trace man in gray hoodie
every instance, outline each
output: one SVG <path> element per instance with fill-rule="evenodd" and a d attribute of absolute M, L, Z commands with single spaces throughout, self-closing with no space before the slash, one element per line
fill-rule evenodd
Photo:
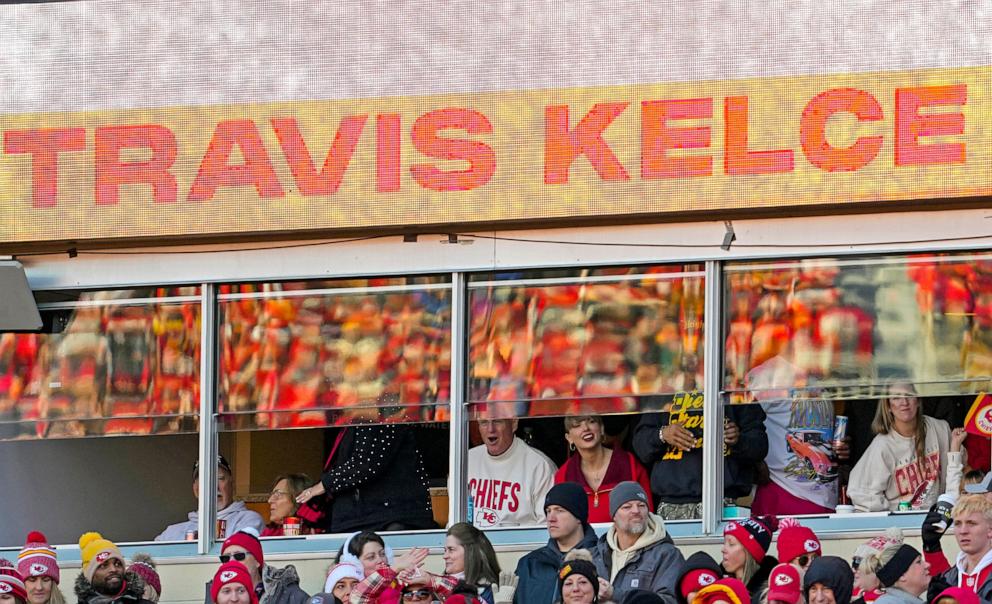
<path fill-rule="evenodd" d="M 648 590 L 658 595 L 668 604 L 677 604 L 676 583 L 685 559 L 665 530 L 663 518 L 649 511 L 647 494 L 638 482 L 628 481 L 617 485 L 610 493 L 610 509 L 614 523 L 607 533 L 600 538 L 593 552 L 593 558 L 598 574 L 612 585 L 613 593 L 600 596 L 621 602 L 629 591 Z"/>
<path fill-rule="evenodd" d="M 223 456 L 218 455 L 217 485 L 217 520 L 224 520 L 226 525 L 224 537 L 228 537 L 245 528 L 250 528 L 261 534 L 265 524 L 260 514 L 248 509 L 242 501 L 233 501 L 233 491 L 234 485 L 232 468 Z M 155 537 L 155 541 L 185 541 L 187 532 L 198 530 L 198 511 L 191 511 L 188 516 L 188 520 L 170 525 L 161 533 Z M 193 491 L 195 499 L 199 500 L 199 471 L 197 462 L 193 470 Z"/>

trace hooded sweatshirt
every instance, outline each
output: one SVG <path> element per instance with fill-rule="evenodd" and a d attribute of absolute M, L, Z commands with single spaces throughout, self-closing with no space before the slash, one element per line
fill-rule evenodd
<path fill-rule="evenodd" d="M 983 557 L 971 572 L 966 572 L 967 557 L 965 553 L 959 552 L 955 566 L 958 572 L 956 587 L 966 588 L 977 593 L 981 587 L 987 584 L 992 573 L 992 550 L 989 550 Z"/>
<path fill-rule="evenodd" d="M 649 512 L 644 531 L 631 547 L 623 550 L 619 548 L 615 524 L 599 540 L 592 555 L 598 574 L 613 585 L 615 601 L 621 601 L 627 592 L 639 589 L 646 589 L 659 595 L 669 604 L 677 604 L 677 581 L 685 560 L 665 530 L 663 518 Z"/>
<path fill-rule="evenodd" d="M 844 559 L 834 556 L 822 556 L 814 559 L 805 574 L 803 582 L 803 594 L 808 602 L 810 587 L 818 583 L 829 588 L 833 591 L 836 604 L 850 604 L 853 590 L 854 577 L 852 569 Z"/>
<path fill-rule="evenodd" d="M 217 519 L 226 521 L 226 529 L 225 538 L 244 528 L 254 528 L 260 535 L 265 527 L 264 521 L 258 513 L 248 509 L 243 501 L 235 501 L 217 512 Z M 184 541 L 187 531 L 198 531 L 199 523 L 198 511 L 193 511 L 188 514 L 188 520 L 168 526 L 162 533 L 155 537 L 155 541 Z"/>
<path fill-rule="evenodd" d="M 90 581 L 86 579 L 83 573 L 78 574 L 74 588 L 79 604 L 155 604 L 148 600 L 144 599 L 145 582 L 134 572 L 125 572 L 123 590 L 115 596 L 109 596 L 98 593 Z"/>

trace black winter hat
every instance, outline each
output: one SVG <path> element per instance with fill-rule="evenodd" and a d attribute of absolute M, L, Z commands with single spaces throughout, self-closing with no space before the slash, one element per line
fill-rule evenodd
<path fill-rule="evenodd" d="M 564 584 L 568 577 L 577 574 L 582 575 L 591 583 L 594 597 L 593 602 L 598 602 L 599 590 L 598 573 L 595 565 L 592 561 L 591 554 L 588 550 L 581 549 L 574 550 L 567 555 L 559 570 L 558 577 L 558 593 L 563 594 Z"/>
<path fill-rule="evenodd" d="M 808 600 L 809 590 L 814 584 L 818 583 L 830 588 L 833 592 L 836 604 L 850 604 L 852 596 L 854 580 L 854 573 L 845 559 L 835 556 L 822 556 L 814 559 L 805 574 L 803 582 L 803 595 Z"/>
<path fill-rule="evenodd" d="M 621 604 L 664 604 L 664 600 L 658 595 L 656 593 L 645 590 L 638 589 L 628 592 Z"/>
<path fill-rule="evenodd" d="M 576 483 L 570 482 L 564 482 L 555 485 L 550 489 L 545 499 L 544 506 L 545 512 L 550 505 L 557 505 L 568 511 L 574 516 L 583 524 L 588 524 L 588 500 L 584 490 L 581 486 Z"/>
<path fill-rule="evenodd" d="M 723 576 L 723 570 L 713 557 L 705 552 L 699 551 L 692 554 L 683 564 L 675 586 L 676 598 L 679 604 L 689 604 L 686 599 L 686 594 L 692 591 L 697 591 L 704 585 L 699 581 L 704 574 L 703 582 L 712 577 L 718 579 Z M 696 583 L 691 590 L 682 584 L 691 574 Z"/>

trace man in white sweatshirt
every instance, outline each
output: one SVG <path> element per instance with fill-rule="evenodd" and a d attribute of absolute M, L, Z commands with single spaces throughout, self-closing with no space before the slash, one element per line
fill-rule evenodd
<path fill-rule="evenodd" d="M 952 514 L 955 537 L 960 550 L 955 565 L 945 571 L 931 582 L 930 590 L 935 597 L 944 586 L 964 588 L 975 592 L 984 604 L 992 603 L 992 503 L 980 495 L 967 495 L 959 500 L 953 509 Z"/>
<path fill-rule="evenodd" d="M 499 526 L 534 525 L 545 523 L 544 499 L 553 485 L 557 467 L 547 456 L 514 436 L 518 423 L 516 419 L 482 419 L 478 422 L 483 444 L 469 450 L 467 473 L 469 492 L 473 499 L 474 511 L 473 523 L 480 528 Z"/>
<path fill-rule="evenodd" d="M 232 469 L 227 460 L 218 454 L 217 485 L 217 519 L 225 521 L 225 538 L 234 534 L 244 528 L 251 528 L 260 534 L 264 528 L 264 521 L 260 514 L 248 509 L 243 501 L 233 501 L 233 492 L 234 486 Z M 186 532 L 198 530 L 198 511 L 194 510 L 188 514 L 188 520 L 170 525 L 154 539 L 157 541 L 181 541 L 186 539 Z M 194 465 L 193 478 L 193 493 L 195 498 L 199 500 L 199 474 L 198 464 Z"/>

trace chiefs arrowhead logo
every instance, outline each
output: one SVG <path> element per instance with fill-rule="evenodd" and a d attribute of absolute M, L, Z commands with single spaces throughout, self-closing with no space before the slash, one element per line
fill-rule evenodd
<path fill-rule="evenodd" d="M 48 567 L 44 565 L 35 563 L 31 565 L 29 569 L 30 576 L 38 576 L 46 574 L 48 571 Z"/>
<path fill-rule="evenodd" d="M 103 564 L 102 563 L 111 557 L 111 553 L 109 552 L 100 552 L 100 553 L 96 555 L 95 560 L 99 563 Z"/>
<path fill-rule="evenodd" d="M 726 528 L 727 531 L 733 531 L 737 530 L 738 526 L 736 522 L 729 522 Z"/>
<path fill-rule="evenodd" d="M 786 574 L 779 574 L 774 578 L 774 582 L 776 586 L 783 586 L 791 584 L 793 581 L 792 577 L 791 577 Z"/>
<path fill-rule="evenodd" d="M 8 593 L 12 591 L 12 586 L 6 583 L 0 583 L 0 593 Z"/>
<path fill-rule="evenodd" d="M 219 576 L 221 583 L 225 583 L 233 579 L 237 576 L 237 572 L 233 571 L 225 571 Z"/>
<path fill-rule="evenodd" d="M 699 576 L 698 582 L 700 586 L 707 586 L 713 584 L 716 580 L 716 576 L 709 574 L 703 574 Z"/>
<path fill-rule="evenodd" d="M 810 553 L 815 552 L 820 550 L 820 545 L 818 541 L 811 539 L 804 541 L 804 548 L 806 552 Z"/>

